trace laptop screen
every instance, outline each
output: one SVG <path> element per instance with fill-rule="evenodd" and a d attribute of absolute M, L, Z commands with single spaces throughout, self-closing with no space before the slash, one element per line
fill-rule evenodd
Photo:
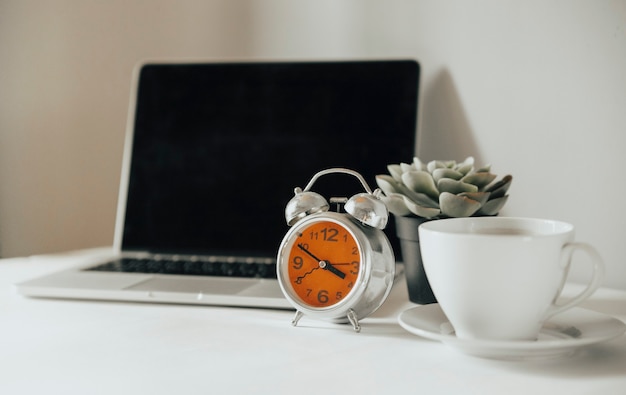
<path fill-rule="evenodd" d="M 374 176 L 386 172 L 386 164 L 413 160 L 415 143 L 419 74 L 419 66 L 414 60 L 397 61 L 220 63 L 202 64 L 146 64 L 140 70 L 134 118 L 134 133 L 122 243 L 122 249 L 170 253 L 274 257 L 287 229 L 284 210 L 296 187 L 304 188 L 315 172 L 332 167 L 350 168 L 362 174 L 373 191 L 376 187 Z M 341 174 L 321 177 L 311 189 L 327 197 L 349 197 L 364 190 L 353 176 Z"/>

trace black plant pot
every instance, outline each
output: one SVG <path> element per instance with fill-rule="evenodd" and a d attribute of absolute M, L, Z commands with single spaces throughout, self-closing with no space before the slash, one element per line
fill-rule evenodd
<path fill-rule="evenodd" d="M 430 285 L 423 267 L 419 241 L 418 226 L 429 220 L 423 218 L 411 217 L 403 217 L 395 216 L 396 234 L 399 240 L 405 269 L 405 273 L 410 301 L 419 304 L 429 304 L 437 302 Z"/>

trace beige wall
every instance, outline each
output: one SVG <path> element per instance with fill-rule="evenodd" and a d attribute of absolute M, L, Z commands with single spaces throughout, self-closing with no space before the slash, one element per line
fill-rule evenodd
<path fill-rule="evenodd" d="M 244 57 L 249 51 L 251 17 L 247 3 L 227 1 L 167 1 L 1 0 L 0 5 L 0 250 L 3 256 L 25 255 L 112 244 L 115 212 L 132 69 L 139 60 L 150 58 L 185 57 Z"/>
<path fill-rule="evenodd" d="M 515 179 L 505 214 L 558 218 L 578 225 L 578 239 L 590 241 L 599 248 L 609 267 L 607 284 L 626 288 L 626 262 L 622 248 L 626 225 L 623 198 L 626 194 L 621 159 L 626 143 L 626 1 L 518 1 L 324 0 L 320 1 L 276 0 L 173 1 L 0 0 L 0 250 L 3 256 L 24 255 L 111 244 L 131 70 L 136 61 L 147 58 L 280 59 L 358 57 L 415 57 L 423 64 L 422 121 L 419 154 L 424 159 L 459 159 L 472 154 L 481 162 L 492 164 L 495 172 L 513 174 Z M 573 274 L 581 279 L 586 271 L 576 269 Z"/>

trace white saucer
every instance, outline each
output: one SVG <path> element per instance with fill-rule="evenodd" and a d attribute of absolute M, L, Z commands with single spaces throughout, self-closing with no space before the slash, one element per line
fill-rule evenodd
<path fill-rule="evenodd" d="M 596 312 L 580 308 L 574 308 L 553 317 L 545 323 L 536 341 L 499 341 L 464 339 L 457 338 L 451 325 L 438 304 L 429 304 L 415 307 L 402 312 L 398 319 L 400 325 L 409 332 L 430 339 L 440 341 L 464 353 L 482 358 L 511 359 L 515 360 L 549 358 L 570 355 L 580 347 L 612 339 L 621 335 L 626 331 L 626 324 L 615 318 Z"/>

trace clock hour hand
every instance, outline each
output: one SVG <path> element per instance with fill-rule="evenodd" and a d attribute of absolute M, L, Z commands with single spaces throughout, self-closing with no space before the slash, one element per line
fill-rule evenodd
<path fill-rule="evenodd" d="M 345 274 L 345 273 L 338 269 L 327 261 L 324 261 L 324 265 L 323 266 L 321 261 L 320 265 L 323 269 L 327 270 L 336 275 L 342 279 L 344 279 L 346 275 Z"/>
<path fill-rule="evenodd" d="M 313 254 L 302 244 L 297 244 L 297 247 L 314 259 L 319 263 L 319 267 L 325 270 L 329 271 L 342 279 L 346 276 L 344 272 L 340 270 L 335 267 L 328 261 L 322 260 L 317 257 Z"/>

